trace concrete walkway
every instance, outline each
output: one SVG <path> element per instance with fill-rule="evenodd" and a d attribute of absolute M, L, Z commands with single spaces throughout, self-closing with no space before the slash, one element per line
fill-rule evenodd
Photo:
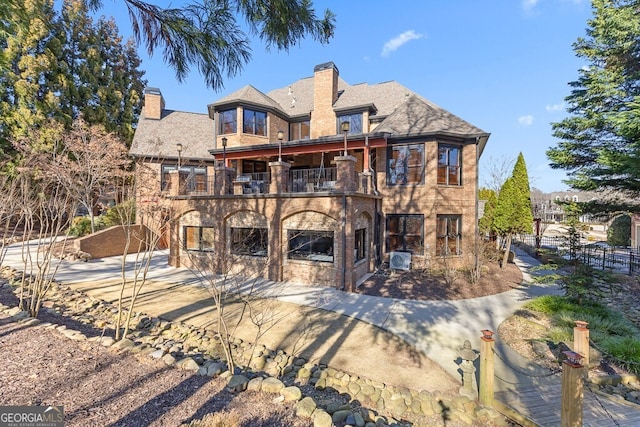
<path fill-rule="evenodd" d="M 334 367 L 389 383 L 422 389 L 429 380 L 446 389 L 451 389 L 451 382 L 437 381 L 438 373 L 426 358 L 435 362 L 455 380 L 460 381 L 461 376 L 457 365 L 459 347 L 467 340 L 478 350 L 482 328 L 497 331 L 498 325 L 527 301 L 539 295 L 559 293 L 557 285 L 531 284 L 531 269 L 538 261 L 520 252 L 515 261 L 523 271 L 524 283 L 520 288 L 499 294 L 466 300 L 444 301 L 422 301 L 395 299 L 347 293 L 330 288 L 289 283 L 276 283 L 264 280 L 239 281 L 234 284 L 241 292 L 282 304 L 267 310 L 271 317 L 259 331 L 248 327 L 238 328 L 237 332 L 242 338 L 254 342 L 258 334 L 265 345 L 306 353 L 312 359 L 326 362 Z M 167 251 L 155 251 L 146 284 L 137 309 L 148 314 L 186 322 L 199 326 L 210 326 L 214 318 L 211 300 L 203 285 L 208 280 L 187 269 L 167 266 Z M 115 301 L 122 257 L 114 257 L 80 262 L 62 261 L 56 275 L 57 281 L 75 286 L 93 296 Z M 496 376 L 504 381 L 496 381 L 497 390 L 539 382 L 538 377 L 522 376 L 521 372 L 545 374 L 498 341 L 497 350 Z M 23 270 L 19 244 L 9 248 L 3 264 Z M 129 265 L 135 263 L 135 254 L 126 258 Z"/>

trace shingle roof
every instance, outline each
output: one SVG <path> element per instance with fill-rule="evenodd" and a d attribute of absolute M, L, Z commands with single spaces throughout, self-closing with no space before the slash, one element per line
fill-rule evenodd
<path fill-rule="evenodd" d="M 396 136 L 408 136 L 426 134 L 433 134 L 437 133 L 447 135 L 466 137 L 477 136 L 488 136 L 487 133 L 423 98 L 413 94 L 408 96 L 403 103 L 376 128 L 376 132 L 388 132 Z"/>
<path fill-rule="evenodd" d="M 313 109 L 314 83 L 313 77 L 308 77 L 299 80 L 285 87 L 268 92 L 267 95 L 281 106 L 282 111 L 291 117 L 303 115 L 308 115 Z M 349 86 L 342 78 L 338 77 L 338 91 L 344 90 Z"/>
<path fill-rule="evenodd" d="M 239 102 L 251 103 L 265 106 L 282 111 L 280 104 L 251 85 L 248 85 L 230 94 L 209 105 L 212 106 L 217 106 Z"/>
<path fill-rule="evenodd" d="M 182 156 L 186 158 L 203 159 L 212 159 L 208 150 L 213 147 L 213 121 L 205 114 L 184 112 L 169 110 L 162 110 L 162 119 L 148 119 L 141 114 L 129 154 L 136 156 L 177 158 L 176 144 L 182 143 Z"/>

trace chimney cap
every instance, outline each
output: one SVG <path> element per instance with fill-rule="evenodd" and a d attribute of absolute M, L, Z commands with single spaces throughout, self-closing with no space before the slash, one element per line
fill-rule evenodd
<path fill-rule="evenodd" d="M 144 89 L 144 94 L 149 94 L 162 95 L 160 89 L 155 87 L 148 87 Z"/>
<path fill-rule="evenodd" d="M 320 71 L 322 71 L 328 69 L 334 69 L 339 75 L 338 67 L 337 69 L 336 65 L 331 61 L 314 66 L 314 73 Z"/>

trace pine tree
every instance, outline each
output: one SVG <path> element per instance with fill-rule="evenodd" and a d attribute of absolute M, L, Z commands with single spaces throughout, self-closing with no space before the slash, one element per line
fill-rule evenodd
<path fill-rule="evenodd" d="M 546 151 L 552 168 L 567 170 L 569 178 L 566 182 L 575 189 L 588 190 L 620 190 L 636 197 L 640 191 L 640 69 L 638 61 L 640 54 L 640 13 L 640 0 L 592 0 L 593 18 L 588 21 L 587 37 L 576 40 L 574 47 L 575 54 L 588 64 L 580 69 L 578 79 L 570 83 L 572 90 L 566 101 L 571 116 L 553 125 L 553 135 L 561 140 L 556 146 Z"/>

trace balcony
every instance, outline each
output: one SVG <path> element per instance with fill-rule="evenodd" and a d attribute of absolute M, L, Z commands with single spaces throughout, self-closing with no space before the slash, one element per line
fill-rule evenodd
<path fill-rule="evenodd" d="M 353 192 L 367 194 L 371 194 L 371 174 L 364 172 L 357 173 L 354 169 L 354 161 L 343 164 L 342 176 L 340 167 L 299 169 L 289 170 L 289 164 L 282 162 L 273 162 L 271 172 L 257 173 L 251 173 L 236 175 L 234 169 L 223 167 L 217 167 L 214 176 L 195 175 L 174 172 L 171 178 L 170 195 L 175 196 L 191 195 L 196 196 L 224 196 L 231 195 L 242 196 L 274 194 L 317 193 L 332 193 Z M 175 181 L 177 191 L 171 191 Z"/>

